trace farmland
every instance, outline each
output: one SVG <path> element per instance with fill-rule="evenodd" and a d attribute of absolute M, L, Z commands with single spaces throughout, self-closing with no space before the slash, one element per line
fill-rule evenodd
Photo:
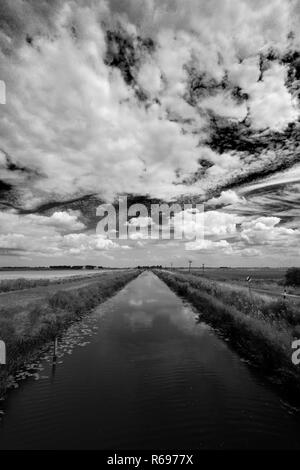
<path fill-rule="evenodd" d="M 280 297 L 283 293 L 285 288 L 284 284 L 285 280 L 285 274 L 288 268 L 271 268 L 267 267 L 257 268 L 247 268 L 243 267 L 237 268 L 214 268 L 208 267 L 203 269 L 195 267 L 191 269 L 191 274 L 212 280 L 245 287 L 249 288 L 249 283 L 246 279 L 251 276 L 251 286 L 252 290 L 264 294 L 276 297 Z M 300 288 L 289 286 L 286 287 L 287 294 L 294 295 L 300 295 Z M 189 272 L 187 268 L 178 269 L 178 271 L 185 273 Z"/>

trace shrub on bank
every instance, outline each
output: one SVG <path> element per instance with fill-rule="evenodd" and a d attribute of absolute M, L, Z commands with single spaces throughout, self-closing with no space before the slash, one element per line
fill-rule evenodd
<path fill-rule="evenodd" d="M 300 268 L 292 267 L 287 270 L 285 277 L 285 281 L 286 285 L 291 286 L 300 286 Z"/>

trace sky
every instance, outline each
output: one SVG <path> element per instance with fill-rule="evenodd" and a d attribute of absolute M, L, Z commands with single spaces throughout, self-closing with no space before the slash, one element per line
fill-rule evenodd
<path fill-rule="evenodd" d="M 0 93 L 5 89 L 5 100 L 0 99 L 0 266 L 33 266 L 71 264 L 91 264 L 109 266 L 129 266 L 152 264 L 183 266 L 191 259 L 194 266 L 299 266 L 300 226 L 299 194 L 300 186 L 300 0 L 70 0 L 0 0 Z M 127 196 L 129 205 L 143 202 L 149 210 L 152 203 L 199 204 L 204 210 L 199 219 L 204 229 L 204 239 L 190 239 L 191 221 L 180 218 L 189 212 L 182 207 L 182 212 L 171 220 L 173 227 L 181 223 L 184 235 L 181 239 L 150 239 L 148 226 L 154 223 L 151 214 L 133 213 L 120 223 L 131 229 L 127 240 L 97 231 L 97 208 L 103 203 L 117 205 L 119 196 Z M 160 222 L 163 232 L 170 221 L 166 213 Z"/>

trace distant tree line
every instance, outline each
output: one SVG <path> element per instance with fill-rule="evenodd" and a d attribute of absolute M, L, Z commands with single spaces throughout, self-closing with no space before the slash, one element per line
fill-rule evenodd
<path fill-rule="evenodd" d="M 147 265 L 141 266 L 139 265 L 135 268 L 140 269 L 162 269 L 162 265 L 150 265 L 152 266 Z"/>
<path fill-rule="evenodd" d="M 98 269 L 103 269 L 103 267 L 102 266 L 88 265 L 76 265 L 72 266 L 68 265 L 53 265 L 55 266 L 50 266 L 50 269 L 59 270 L 65 270 L 69 269 L 74 270 L 89 269 L 87 270 Z"/>

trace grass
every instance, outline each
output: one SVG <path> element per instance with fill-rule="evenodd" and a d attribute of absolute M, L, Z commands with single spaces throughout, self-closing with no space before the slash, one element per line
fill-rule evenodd
<path fill-rule="evenodd" d="M 251 275 L 252 280 L 251 284 L 253 289 L 270 291 L 270 294 L 282 294 L 285 287 L 287 294 L 300 295 L 300 288 L 298 287 L 285 285 L 285 275 L 288 268 L 214 268 L 206 267 L 204 271 L 201 268 L 198 267 L 190 269 L 192 274 L 216 281 L 229 283 L 244 286 L 248 285 L 246 278 Z M 187 273 L 187 268 L 183 269 L 179 269 L 181 273 Z"/>
<path fill-rule="evenodd" d="M 24 307 L 16 306 L 0 308 L 0 339 L 5 340 L 7 351 L 7 364 L 0 373 L 0 395 L 4 393 L 10 376 L 34 353 L 46 343 L 52 340 L 72 322 L 80 318 L 87 312 L 114 294 L 141 273 L 137 270 L 127 270 L 129 271 L 103 273 L 97 282 L 93 281 L 90 285 L 74 290 L 59 290 L 41 302 L 35 302 Z"/>
<path fill-rule="evenodd" d="M 245 280 L 247 276 L 251 276 L 253 280 L 262 281 L 270 281 L 281 282 L 285 279 L 286 268 L 266 268 L 262 267 L 256 268 L 239 267 L 233 268 L 230 267 L 226 268 L 209 267 L 205 267 L 204 272 L 204 276 L 217 280 L 228 281 L 241 281 Z M 192 267 L 191 271 L 193 272 L 203 273 L 202 267 Z M 184 270 L 187 271 L 187 268 Z"/>
<path fill-rule="evenodd" d="M 170 272 L 158 270 L 154 272 L 174 291 L 191 302 L 199 312 L 201 319 L 216 328 L 228 337 L 234 347 L 245 357 L 262 370 L 266 374 L 276 378 L 282 384 L 288 385 L 300 392 L 300 368 L 293 365 L 291 358 L 293 351 L 291 347 L 292 341 L 300 337 L 300 313 L 294 304 L 281 299 L 273 300 L 266 296 L 254 295 L 250 296 L 246 289 L 235 285 L 223 284 L 186 273 Z"/>
<path fill-rule="evenodd" d="M 45 286 L 50 284 L 50 280 L 48 279 L 37 279 L 35 280 L 31 279 L 20 278 L 16 279 L 6 280 L 0 281 L 0 292 L 8 292 L 17 290 L 21 290 L 35 287 L 40 286 Z"/>
<path fill-rule="evenodd" d="M 10 279 L 0 281 L 0 293 L 2 293 L 33 288 L 40 286 L 47 286 L 51 284 L 64 284 L 69 282 L 73 282 L 74 280 L 79 279 L 89 278 L 91 276 L 78 275 L 68 276 L 70 277 L 47 279 L 49 278 L 29 279 L 24 278 Z"/>

